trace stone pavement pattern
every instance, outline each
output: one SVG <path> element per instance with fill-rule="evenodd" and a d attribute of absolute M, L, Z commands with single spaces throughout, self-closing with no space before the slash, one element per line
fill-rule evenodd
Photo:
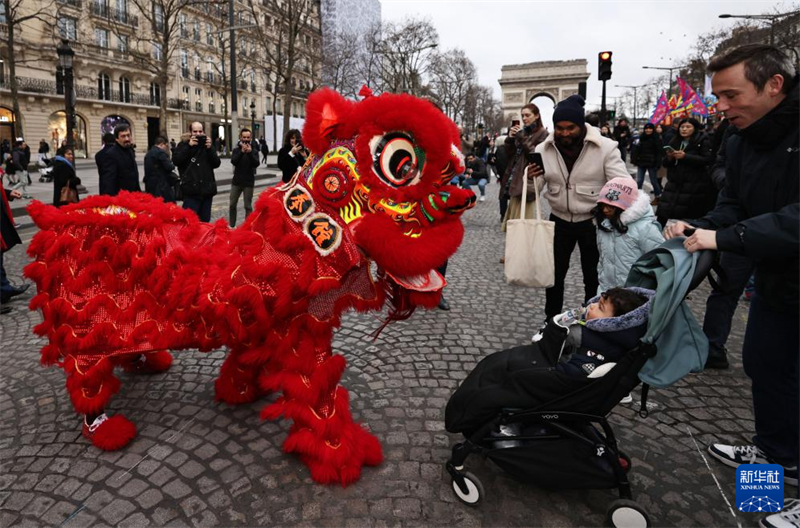
<path fill-rule="evenodd" d="M 453 311 L 418 311 L 410 320 L 390 325 L 374 343 L 368 335 L 380 324 L 375 314 L 347 315 L 333 345 L 349 361 L 342 382 L 350 391 L 355 418 L 368 426 L 384 444 L 385 462 L 377 468 L 365 468 L 360 481 L 346 488 L 316 485 L 301 461 L 280 451 L 289 424 L 259 421 L 258 412 L 267 400 L 234 408 L 214 401 L 213 384 L 225 352 L 177 351 L 171 370 L 148 378 L 119 373 L 123 383 L 110 411 L 122 411 L 138 425 L 139 435 L 127 449 L 102 454 L 80 436 L 80 421 L 70 407 L 61 370 L 39 366 L 39 350 L 44 342 L 31 332 L 41 318 L 25 308 L 30 293 L 12 304 L 14 311 L 1 317 L 3 367 L 0 382 L 0 525 L 8 526 L 386 526 L 602 526 L 607 505 L 617 497 L 615 490 L 552 492 L 516 482 L 492 464 L 471 456 L 467 467 L 481 478 L 486 490 L 485 500 L 475 509 L 456 501 L 444 464 L 457 437 L 443 431 L 443 413 L 447 399 L 467 373 L 488 353 L 526 342 L 543 318 L 544 291 L 516 289 L 505 284 L 499 259 L 503 251 L 494 183 L 487 190 L 488 200 L 463 216 L 467 232 L 460 252 L 450 261 L 446 294 Z M 650 399 L 658 405 L 646 420 L 638 417 L 632 406 L 619 406 L 611 417 L 621 445 L 633 460 L 632 480 L 635 497 L 647 510 L 654 526 L 755 526 L 759 516 L 730 511 L 697 449 L 714 440 L 746 441 L 753 428 L 748 379 L 743 374 L 740 354 L 747 304 L 736 312 L 730 344 L 732 369 L 691 375 L 668 390 L 652 390 Z M 709 461 L 729 502 L 735 501 L 734 470 Z M 17 283 L 27 259 L 19 246 L 6 255 L 6 268 Z M 582 286 L 578 270 L 567 277 L 566 306 L 581 302 Z M 695 313 L 702 314 L 708 289 L 705 285 L 689 299 Z M 214 218 L 227 214 L 227 194 L 215 202 Z M 579 270 L 577 250 L 573 268 Z"/>

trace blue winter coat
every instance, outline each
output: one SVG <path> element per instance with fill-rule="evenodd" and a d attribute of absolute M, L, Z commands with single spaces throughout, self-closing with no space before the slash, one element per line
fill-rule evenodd
<path fill-rule="evenodd" d="M 653 212 L 648 194 L 640 191 L 634 204 L 621 214 L 620 220 L 629 230 L 625 233 L 621 233 L 612 228 L 609 220 L 603 220 L 603 225 L 613 230 L 608 232 L 601 229 L 597 229 L 597 241 L 600 257 L 598 263 L 599 294 L 611 288 L 623 286 L 633 265 L 640 256 L 657 247 L 665 241 L 661 231 L 661 227 L 658 223 Z"/>

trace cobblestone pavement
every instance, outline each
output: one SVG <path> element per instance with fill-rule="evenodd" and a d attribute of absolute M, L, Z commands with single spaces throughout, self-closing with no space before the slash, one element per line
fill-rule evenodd
<path fill-rule="evenodd" d="M 129 447 L 119 452 L 101 453 L 80 436 L 80 421 L 70 407 L 61 370 L 39 366 L 39 350 L 44 342 L 31 332 L 40 317 L 24 308 L 30 294 L 12 303 L 13 313 L 2 316 L 2 373 L 0 377 L 0 525 L 13 526 L 349 526 L 602 526 L 607 505 L 616 498 L 616 491 L 547 491 L 516 482 L 492 464 L 473 456 L 467 466 L 483 480 L 487 497 L 476 509 L 456 501 L 444 465 L 456 436 L 444 432 L 443 413 L 447 398 L 477 362 L 491 352 L 526 342 L 543 318 L 544 291 L 513 288 L 505 284 L 499 261 L 503 248 L 494 183 L 486 191 L 490 198 L 465 215 L 466 234 L 462 248 L 450 262 L 446 294 L 453 311 L 418 311 L 410 320 L 389 326 L 374 343 L 368 336 L 380 324 L 374 315 L 348 315 L 333 344 L 349 361 L 342 383 L 350 390 L 355 418 L 363 422 L 382 440 L 386 461 L 377 468 L 365 468 L 360 481 L 346 488 L 313 484 L 305 465 L 280 450 L 289 425 L 259 421 L 258 411 L 266 401 L 234 408 L 213 401 L 213 382 L 225 353 L 177 352 L 170 372 L 148 378 L 121 374 L 123 387 L 110 409 L 123 412 L 138 424 L 139 435 Z M 654 390 L 649 398 L 658 406 L 646 419 L 639 418 L 632 406 L 619 406 L 611 416 L 622 447 L 633 459 L 632 481 L 636 499 L 647 509 L 654 526 L 754 526 L 759 517 L 729 508 L 735 499 L 734 471 L 704 457 L 706 444 L 717 439 L 743 442 L 754 428 L 747 381 L 739 357 L 747 311 L 744 303 L 736 313 L 730 342 L 732 369 L 691 375 L 668 390 Z M 6 267 L 13 281 L 19 282 L 25 255 L 19 246 L 6 255 Z M 566 306 L 581 301 L 582 287 L 578 270 L 567 277 Z M 705 285 L 689 299 L 695 313 L 702 314 L 707 290 Z M 214 206 L 215 218 L 227 212 L 226 196 Z"/>

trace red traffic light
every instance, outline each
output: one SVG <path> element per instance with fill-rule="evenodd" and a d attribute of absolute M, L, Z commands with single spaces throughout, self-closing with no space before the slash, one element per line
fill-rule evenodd
<path fill-rule="evenodd" d="M 612 51 L 603 51 L 598 54 L 598 80 L 602 81 L 606 81 L 610 79 L 612 75 L 611 67 L 612 67 Z"/>

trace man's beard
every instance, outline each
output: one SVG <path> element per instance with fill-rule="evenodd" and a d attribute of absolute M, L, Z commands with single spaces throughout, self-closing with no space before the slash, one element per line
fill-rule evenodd
<path fill-rule="evenodd" d="M 574 146 L 578 139 L 577 137 L 573 136 L 565 136 L 567 137 L 560 136 L 556 136 L 555 140 L 558 146 L 566 148 Z"/>

